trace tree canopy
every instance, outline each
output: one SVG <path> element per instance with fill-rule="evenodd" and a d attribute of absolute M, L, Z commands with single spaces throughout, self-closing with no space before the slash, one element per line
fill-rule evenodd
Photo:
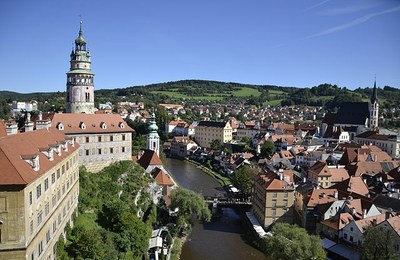
<path fill-rule="evenodd" d="M 257 177 L 258 170 L 250 167 L 251 166 L 245 165 L 235 172 L 233 178 L 232 177 L 232 182 L 237 188 L 243 192 L 248 194 L 251 193 L 253 185 L 254 185 L 255 178 Z"/>
<path fill-rule="evenodd" d="M 205 203 L 203 198 L 198 194 L 192 191 L 179 187 L 171 191 L 171 203 L 170 208 L 173 210 L 178 207 L 178 217 L 182 220 L 187 223 L 191 223 L 191 219 L 194 214 L 198 219 L 202 219 L 208 222 L 211 218 L 211 214 L 207 204 Z M 180 223 L 184 225 L 186 223 Z"/>
<path fill-rule="evenodd" d="M 326 259 L 326 253 L 322 247 L 322 243 L 320 238 L 314 235 L 309 235 L 306 230 L 297 226 L 292 225 L 285 223 L 276 223 L 272 229 L 272 235 L 264 239 L 265 243 L 265 253 L 272 259 L 319 259 Z"/>
<path fill-rule="evenodd" d="M 275 147 L 273 142 L 271 140 L 267 140 L 261 147 L 260 156 L 263 157 L 269 157 L 273 155 L 275 151 Z"/>
<path fill-rule="evenodd" d="M 381 259 L 398 259 L 399 255 L 398 254 L 398 249 L 396 249 L 397 244 L 397 240 L 394 234 L 390 229 L 376 226 L 374 227 L 370 226 L 364 233 L 364 237 L 363 242 L 361 248 L 361 258 L 366 260 Z"/>

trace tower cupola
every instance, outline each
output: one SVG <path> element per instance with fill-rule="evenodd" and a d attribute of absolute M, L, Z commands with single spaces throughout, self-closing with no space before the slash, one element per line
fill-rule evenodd
<path fill-rule="evenodd" d="M 91 57 L 90 53 L 86 47 L 87 43 L 83 36 L 82 25 L 82 21 L 80 21 L 80 27 L 78 36 L 75 40 L 75 49 L 73 49 L 70 55 L 70 69 L 67 73 L 67 92 L 66 109 L 68 113 L 85 113 L 92 114 L 95 112 L 94 103 L 94 75 L 91 70 Z"/>

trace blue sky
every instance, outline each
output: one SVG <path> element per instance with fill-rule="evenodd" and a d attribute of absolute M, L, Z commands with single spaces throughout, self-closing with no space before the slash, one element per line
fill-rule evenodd
<path fill-rule="evenodd" d="M 49 91 L 64 91 L 72 44 L 79 31 L 79 14 L 82 14 L 84 35 L 92 54 L 92 68 L 95 74 L 95 89 L 114 88 L 187 79 L 204 79 L 255 84 L 271 84 L 287 86 L 310 87 L 323 83 L 330 83 L 351 89 L 372 85 L 376 73 L 378 85 L 400 87 L 400 0 L 299 0 L 277 1 L 255 0 L 251 1 L 237 0 L 203 0 L 199 1 L 177 0 L 117 0 L 111 1 L 89 0 L 49 0 L 25 1 L 15 0 L 11 1 L 0 1 L 0 35 L 1 73 L 0 90 L 10 90 L 20 92 Z"/>

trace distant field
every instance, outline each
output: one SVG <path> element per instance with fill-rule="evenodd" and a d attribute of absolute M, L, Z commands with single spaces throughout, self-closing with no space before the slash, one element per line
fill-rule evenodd
<path fill-rule="evenodd" d="M 179 92 L 175 92 L 178 89 L 169 89 L 169 91 L 151 91 L 151 93 L 156 94 L 162 94 L 167 95 L 172 98 L 178 98 L 202 100 L 221 100 L 225 97 L 228 97 L 232 95 L 236 97 L 246 97 L 253 96 L 257 97 L 261 94 L 260 93 L 257 89 L 247 87 L 243 87 L 236 91 L 231 92 L 217 93 L 218 94 L 212 93 L 201 96 L 192 96 L 184 94 Z M 171 90 L 175 90 L 175 91 L 171 91 Z"/>
<path fill-rule="evenodd" d="M 277 106 L 281 104 L 281 101 L 284 99 L 279 99 L 275 100 L 271 100 L 264 103 L 264 105 Z"/>
<path fill-rule="evenodd" d="M 244 87 L 239 90 L 232 93 L 233 95 L 239 97 L 252 96 L 257 97 L 261 94 L 259 90 L 252 88 L 246 87 Z"/>

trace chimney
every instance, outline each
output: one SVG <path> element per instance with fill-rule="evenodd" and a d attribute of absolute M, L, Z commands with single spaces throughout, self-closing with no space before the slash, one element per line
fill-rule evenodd
<path fill-rule="evenodd" d="M 338 191 L 336 191 L 338 190 L 334 191 L 334 198 L 337 199 L 338 199 Z"/>
<path fill-rule="evenodd" d="M 364 220 L 367 216 L 367 209 L 364 209 L 363 212 L 363 218 Z"/>
<path fill-rule="evenodd" d="M 392 217 L 392 210 L 390 207 L 385 213 L 385 220 L 386 220 Z"/>
<path fill-rule="evenodd" d="M 307 182 L 307 178 L 305 177 L 303 177 L 303 183 Z"/>
<path fill-rule="evenodd" d="M 7 135 L 12 135 L 17 134 L 18 130 L 18 126 L 17 123 L 13 122 L 8 122 L 10 123 L 6 123 L 6 129 Z"/>
<path fill-rule="evenodd" d="M 355 216 L 356 210 L 355 208 L 351 208 L 350 211 L 351 211 L 351 215 Z"/>

